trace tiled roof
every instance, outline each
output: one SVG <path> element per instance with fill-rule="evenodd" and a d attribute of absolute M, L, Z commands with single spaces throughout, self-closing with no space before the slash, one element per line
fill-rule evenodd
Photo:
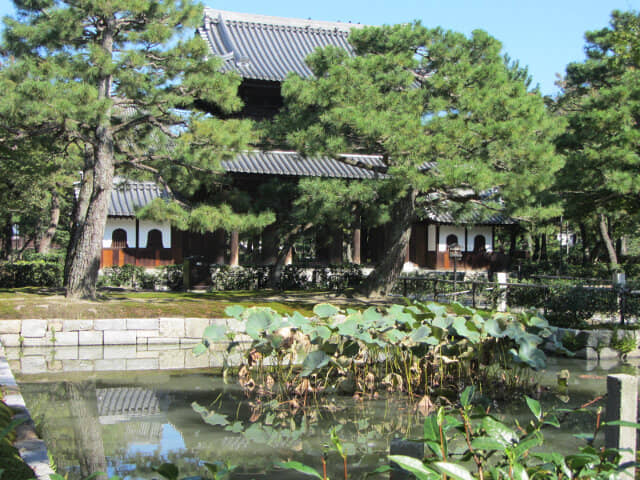
<path fill-rule="evenodd" d="M 154 182 L 148 181 L 141 181 L 127 180 L 117 177 L 114 181 L 114 187 L 112 190 L 108 210 L 108 216 L 125 216 L 130 217 L 135 216 L 135 210 L 148 204 L 156 198 L 169 198 L 169 193 Z"/>
<path fill-rule="evenodd" d="M 234 160 L 222 161 L 222 166 L 228 173 L 239 173 L 275 175 L 361 179 L 372 178 L 381 178 L 385 175 L 371 170 L 342 162 L 326 156 L 318 157 L 305 157 L 295 152 L 271 151 L 266 152 L 256 151 L 239 154 Z M 344 157 L 351 163 L 384 168 L 381 157 L 372 155 L 345 155 Z"/>
<path fill-rule="evenodd" d="M 486 212 L 475 212 L 463 221 L 462 221 L 453 214 L 449 212 L 440 212 L 436 213 L 432 212 L 427 212 L 427 216 L 429 220 L 435 223 L 448 224 L 458 224 L 491 225 L 513 225 L 518 223 L 515 220 L 500 213 L 487 214 Z"/>
<path fill-rule="evenodd" d="M 212 53 L 224 60 L 223 71 L 237 71 L 243 78 L 272 81 L 283 81 L 289 73 L 293 72 L 303 77 L 308 77 L 313 74 L 304 61 L 306 57 L 316 49 L 331 45 L 344 49 L 353 55 L 353 49 L 347 40 L 351 29 L 362 25 L 337 22 L 329 22 L 266 16 L 223 11 L 205 8 L 203 25 L 197 30 L 201 37 L 207 42 Z"/>

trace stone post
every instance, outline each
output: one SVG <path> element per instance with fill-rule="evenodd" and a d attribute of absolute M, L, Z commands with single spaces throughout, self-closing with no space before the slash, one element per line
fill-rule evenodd
<path fill-rule="evenodd" d="M 496 272 L 497 280 L 497 288 L 499 288 L 500 294 L 497 303 L 497 311 L 502 312 L 506 312 L 507 308 L 507 293 L 508 273 L 504 272 Z"/>
<path fill-rule="evenodd" d="M 352 262 L 355 264 L 361 264 L 361 228 L 354 228 L 353 235 L 353 249 Z"/>
<path fill-rule="evenodd" d="M 424 456 L 424 443 L 416 441 L 407 440 L 399 438 L 391 439 L 390 450 L 390 455 L 404 455 L 422 460 Z M 396 463 L 392 462 L 391 465 L 392 469 L 390 475 L 389 480 L 407 480 L 414 478 L 412 474 L 401 468 Z"/>
<path fill-rule="evenodd" d="M 620 420 L 635 423 L 637 422 L 637 378 L 631 375 L 623 374 L 607 375 L 607 401 L 605 421 L 610 422 Z M 620 450 L 620 466 L 635 462 L 636 454 L 636 429 L 632 427 L 616 426 L 605 426 L 605 447 Z M 625 478 L 635 478 L 635 468 L 632 464 L 625 471 Z"/>

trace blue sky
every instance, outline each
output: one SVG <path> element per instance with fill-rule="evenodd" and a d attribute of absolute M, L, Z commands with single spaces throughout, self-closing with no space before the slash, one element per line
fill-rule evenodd
<path fill-rule="evenodd" d="M 558 90 L 554 85 L 556 73 L 563 73 L 567 63 L 584 60 L 584 31 L 606 27 L 612 10 L 640 10 L 640 0 L 537 0 L 533 1 L 511 0 L 405 0 L 401 1 L 375 0 L 320 0 L 312 1 L 272 0 L 204 0 L 205 5 L 215 8 L 240 12 L 333 21 L 347 21 L 375 25 L 407 22 L 418 19 L 428 27 L 440 26 L 466 33 L 478 28 L 486 30 L 502 42 L 504 52 L 528 67 L 535 83 L 539 84 L 544 94 L 555 94 Z M 0 0 L 0 15 L 13 14 L 12 1 Z"/>

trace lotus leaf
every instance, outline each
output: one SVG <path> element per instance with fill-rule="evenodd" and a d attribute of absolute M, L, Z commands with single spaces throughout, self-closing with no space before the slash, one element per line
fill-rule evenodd
<path fill-rule="evenodd" d="M 242 316 L 245 309 L 243 306 L 237 305 L 232 305 L 234 306 L 230 306 L 225 309 L 225 313 L 228 317 L 232 317 L 237 319 L 240 320 Z"/>
<path fill-rule="evenodd" d="M 316 315 L 320 318 L 328 318 L 333 316 L 339 313 L 339 309 L 335 306 L 328 304 L 324 303 L 322 304 L 318 304 L 314 307 L 313 311 L 315 315 Z"/>
<path fill-rule="evenodd" d="M 327 365 L 331 359 L 324 351 L 320 350 L 316 350 L 309 353 L 304 360 L 302 365 L 302 369 L 301 376 L 306 377 Z"/>
<path fill-rule="evenodd" d="M 227 327 L 223 325 L 211 325 L 206 327 L 203 333 L 203 337 L 207 340 L 212 343 L 216 343 L 221 341 L 226 340 Z"/>

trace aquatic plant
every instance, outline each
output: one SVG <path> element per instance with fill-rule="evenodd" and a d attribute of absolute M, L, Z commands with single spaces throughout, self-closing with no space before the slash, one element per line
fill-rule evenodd
<path fill-rule="evenodd" d="M 236 320 L 237 330 L 231 331 L 222 325 L 210 325 L 204 332 L 202 343 L 194 347 L 194 353 L 203 354 L 216 344 L 228 342 L 224 362 L 226 376 L 232 369 L 248 395 L 269 395 L 300 399 L 304 405 L 309 398 L 321 393 L 338 393 L 354 395 L 375 395 L 380 391 L 404 391 L 412 397 L 433 394 L 454 398 L 464 386 L 490 380 L 491 370 L 485 365 L 498 364 L 502 368 L 525 367 L 535 369 L 545 368 L 545 355 L 538 346 L 553 333 L 545 320 L 533 312 L 513 313 L 487 313 L 457 304 L 446 307 L 435 303 L 415 303 L 408 305 L 393 305 L 386 309 L 371 308 L 361 311 L 350 309 L 343 311 L 329 303 L 314 306 L 315 316 L 310 318 L 297 313 L 283 316 L 268 308 L 245 308 L 237 306 L 227 308 L 226 313 Z M 230 360 L 236 349 L 242 352 L 235 363 Z"/>

